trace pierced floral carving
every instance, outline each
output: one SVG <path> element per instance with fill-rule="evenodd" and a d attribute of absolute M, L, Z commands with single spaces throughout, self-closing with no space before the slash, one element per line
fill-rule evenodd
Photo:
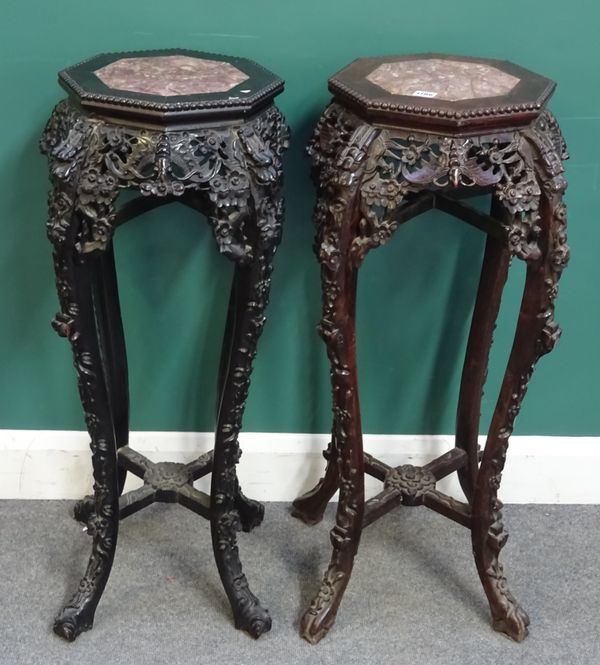
<path fill-rule="evenodd" d="M 388 241 L 397 227 L 395 215 L 407 196 L 427 188 L 442 189 L 452 187 L 493 187 L 498 198 L 511 214 L 511 225 L 507 230 L 510 252 L 526 261 L 536 261 L 540 255 L 538 243 L 540 189 L 529 147 L 530 142 L 545 133 L 543 158 L 551 169 L 561 169 L 561 159 L 566 153 L 564 142 L 555 122 L 547 111 L 537 122 L 522 131 L 464 138 L 423 135 L 395 129 L 380 129 L 363 159 L 366 163 L 360 189 L 360 234 L 354 239 L 352 247 L 353 259 L 358 266 L 370 249 L 383 245 Z M 334 157 L 342 150 L 352 132 L 369 128 L 351 112 L 333 102 L 323 116 L 308 150 L 319 173 L 321 182 L 335 181 L 344 170 Z M 317 206 L 317 222 L 320 250 L 326 257 L 335 258 L 335 244 L 327 241 L 328 230 L 321 228 L 322 213 Z M 350 160 L 352 156 L 346 149 L 345 158 Z M 544 122 L 546 129 L 539 129 Z"/>
<path fill-rule="evenodd" d="M 69 189 L 76 204 L 73 212 L 82 217 L 77 248 L 84 253 L 104 249 L 110 241 L 114 227 L 116 197 L 121 189 L 138 188 L 143 195 L 180 197 L 188 190 L 199 191 L 209 202 L 209 220 L 221 252 L 236 261 L 248 261 L 251 257 L 251 244 L 246 236 L 244 228 L 252 198 L 252 188 L 280 180 L 282 172 L 281 158 L 288 141 L 287 128 L 279 111 L 273 105 L 254 119 L 242 125 L 220 128 L 164 132 L 116 125 L 76 110 L 67 100 L 59 103 L 46 127 L 40 147 L 50 160 L 51 172 L 59 190 L 50 219 L 48 233 L 52 241 L 60 241 L 69 222 L 61 212 L 69 210 L 63 199 Z M 263 223 L 267 236 L 276 244 L 281 230 L 275 227 L 276 218 L 272 217 Z"/>
<path fill-rule="evenodd" d="M 414 501 L 424 496 L 435 489 L 436 479 L 432 473 L 420 467 L 416 467 L 412 465 L 404 465 L 397 468 L 392 469 L 386 476 L 384 483 L 385 488 L 399 491 L 411 501 Z"/>

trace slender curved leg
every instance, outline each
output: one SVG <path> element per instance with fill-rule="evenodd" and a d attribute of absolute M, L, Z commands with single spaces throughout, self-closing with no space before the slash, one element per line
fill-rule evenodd
<path fill-rule="evenodd" d="M 291 513 L 295 517 L 300 519 L 308 525 L 314 525 L 318 523 L 322 520 L 325 510 L 330 500 L 339 488 L 339 483 L 338 456 L 336 452 L 333 435 L 332 440 L 325 455 L 327 462 L 325 474 L 318 482 L 314 488 L 294 500 Z"/>
<path fill-rule="evenodd" d="M 478 572 L 490 605 L 493 627 L 518 641 L 526 638 L 529 619 L 508 588 L 502 565 L 499 561 L 499 554 L 508 537 L 502 521 L 502 504 L 497 496 L 507 451 L 509 435 L 537 355 L 536 347 L 545 321 L 538 317 L 538 303 L 545 290 L 543 269 L 528 267 L 524 297 L 513 347 L 499 398 L 492 421 L 478 475 L 473 502 L 472 538 L 473 550 Z"/>
<path fill-rule="evenodd" d="M 129 400 L 128 369 L 125 340 L 121 315 L 113 246 L 112 241 L 101 256 L 101 283 L 98 289 L 102 295 L 102 307 L 104 314 L 102 318 L 105 323 L 103 327 L 103 335 L 104 345 L 107 350 L 108 382 L 111 407 L 113 418 L 117 449 L 129 444 Z M 122 493 L 127 473 L 125 469 L 119 467 L 118 471 L 119 481 L 119 493 Z"/>
<path fill-rule="evenodd" d="M 236 320 L 235 301 L 236 290 L 234 285 L 232 285 L 229 302 L 220 360 L 217 397 L 217 415 L 218 419 L 223 390 L 229 365 L 229 361 L 232 351 L 233 334 Z M 264 505 L 259 502 L 245 496 L 241 490 L 239 483 L 236 478 L 235 507 L 239 514 L 241 527 L 244 532 L 249 532 L 262 523 L 264 516 Z"/>
<path fill-rule="evenodd" d="M 321 272 L 323 296 L 323 318 L 319 329 L 326 344 L 330 362 L 333 403 L 333 439 L 336 443 L 328 466 L 335 465 L 339 468 L 340 495 L 335 525 L 331 532 L 333 550 L 331 560 L 318 592 L 301 621 L 301 635 L 313 644 L 323 638 L 333 624 L 351 573 L 361 534 L 364 508 L 364 465 L 355 351 L 355 306 L 358 269 L 351 258 L 351 245 L 358 232 L 360 213 L 356 202 L 360 177 L 345 184 L 339 181 L 324 188 L 319 205 L 323 218 L 321 222 Z M 325 249 L 332 246 L 337 250 L 334 257 L 328 256 Z M 322 483 L 322 488 L 332 489 L 331 473 L 328 485 Z M 321 488 L 321 501 L 325 494 Z"/>
<path fill-rule="evenodd" d="M 250 266 L 236 266 L 233 287 L 234 291 L 233 302 L 228 319 L 231 335 L 227 362 L 223 361 L 223 376 L 221 396 L 217 420 L 211 491 L 211 530 L 215 557 L 222 582 L 232 607 L 236 627 L 243 629 L 256 638 L 271 628 L 271 618 L 249 588 L 247 579 L 242 570 L 235 534 L 243 527 L 248 528 L 256 522 L 256 515 L 248 515 L 247 504 L 242 501 L 236 474 L 236 466 L 240 454 L 238 440 L 256 346 L 264 321 L 264 311 L 267 303 L 273 250 L 258 251 Z"/>
<path fill-rule="evenodd" d="M 87 427 L 91 438 L 92 459 L 94 476 L 94 514 L 90 518 L 90 528 L 93 538 L 92 551 L 86 571 L 73 597 L 56 618 L 54 632 L 70 641 L 74 640 L 80 633 L 92 627 L 95 610 L 103 592 L 111 570 L 117 539 L 119 516 L 118 500 L 119 494 L 116 460 L 116 445 L 108 392 L 102 362 L 101 337 L 98 327 L 98 320 L 101 315 L 101 295 L 97 285 L 101 262 L 97 256 L 77 254 L 74 248 L 73 235 L 78 225 L 73 223 L 63 244 L 55 244 L 55 263 L 58 288 L 62 309 L 54 324 L 58 332 L 68 337 L 72 344 L 81 400 L 84 408 Z"/>
<path fill-rule="evenodd" d="M 112 240 L 106 250 L 98 257 L 99 269 L 95 271 L 94 279 L 96 280 L 95 291 L 97 295 L 98 309 L 96 320 L 100 337 L 110 404 L 114 426 L 117 449 L 127 445 L 129 440 L 129 404 L 128 371 L 125 341 L 121 314 L 113 246 Z M 93 495 L 88 495 L 74 505 L 74 516 L 77 521 L 88 524 L 93 514 L 95 501 Z M 119 466 L 117 470 L 120 496 L 123 491 L 127 473 L 126 469 Z"/>
<path fill-rule="evenodd" d="M 478 442 L 481 402 L 487 374 L 489 355 L 503 290 L 507 279 L 510 262 L 510 254 L 505 244 L 500 240 L 488 235 L 483 260 L 480 280 L 470 330 L 461 380 L 456 423 L 456 447 L 464 449 L 468 456 L 467 466 L 458 470 L 459 481 L 467 500 L 472 502 L 479 465 L 478 456 Z M 493 197 L 491 215 L 500 220 L 506 218 L 507 212 L 498 200 Z"/>
<path fill-rule="evenodd" d="M 497 498 L 510 436 L 531 376 L 538 358 L 552 349 L 560 334 L 560 330 L 554 319 L 554 302 L 557 292 L 557 284 L 560 274 L 568 259 L 565 232 L 565 208 L 561 199 L 565 184 L 560 176 L 542 183 L 538 239 L 539 255 L 528 262 L 525 288 L 514 341 L 507 368 L 491 424 L 477 480 L 473 502 L 472 544 L 478 572 L 490 605 L 493 627 L 517 641 L 523 640 L 528 632 L 529 618 L 510 592 L 499 558 L 499 554 L 507 539 L 502 517 L 502 502 Z"/>

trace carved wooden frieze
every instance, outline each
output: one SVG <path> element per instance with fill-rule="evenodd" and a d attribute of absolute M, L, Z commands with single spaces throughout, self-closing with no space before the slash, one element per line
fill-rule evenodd
<path fill-rule="evenodd" d="M 192 189 L 206 197 L 211 227 L 221 252 L 236 261 L 249 261 L 252 252 L 243 226 L 249 214 L 252 189 L 279 182 L 282 174 L 281 157 L 287 143 L 287 128 L 279 111 L 273 105 L 251 121 L 234 126 L 173 131 L 160 131 L 117 125 L 97 117 L 80 112 L 67 100 L 56 106 L 40 144 L 50 161 L 52 176 L 60 186 L 54 191 L 50 202 L 51 212 L 48 234 L 53 243 L 64 242 L 72 206 L 82 222 L 76 246 L 83 253 L 106 248 L 112 236 L 115 218 L 115 202 L 120 190 L 136 187 L 144 196 L 177 197 Z M 261 219 L 260 232 L 266 241 L 276 243 L 281 232 L 276 216 L 267 211 Z"/>
<path fill-rule="evenodd" d="M 533 125 L 518 131 L 471 137 L 439 136 L 366 125 L 352 112 L 333 103 L 320 121 L 309 148 L 323 186 L 331 179 L 340 179 L 361 168 L 360 202 L 362 213 L 360 236 L 353 243 L 353 258 L 359 265 L 369 250 L 387 242 L 396 228 L 395 215 L 408 196 L 427 188 L 492 187 L 496 195 L 511 214 L 511 224 L 508 234 L 511 252 L 523 260 L 536 260 L 540 255 L 537 239 L 541 184 L 534 165 L 534 151 L 540 150 L 550 169 L 558 176 L 562 171 L 562 160 L 565 156 L 564 141 L 549 111 L 544 111 Z M 336 151 L 336 146 L 359 140 L 357 135 L 371 132 L 371 140 L 367 153 L 357 145 Z M 321 252 L 332 254 L 332 243 L 321 242 Z M 320 229 L 319 234 L 326 236 L 329 231 Z"/>

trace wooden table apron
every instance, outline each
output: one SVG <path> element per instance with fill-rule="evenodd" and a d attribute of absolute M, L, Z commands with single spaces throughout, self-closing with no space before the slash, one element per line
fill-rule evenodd
<path fill-rule="evenodd" d="M 317 523 L 334 491 L 340 490 L 335 526 L 331 529 L 332 558 L 319 590 L 302 619 L 302 635 L 312 643 L 321 639 L 332 625 L 349 580 L 362 529 L 397 505 L 425 505 L 470 529 L 477 569 L 490 605 L 493 627 L 520 642 L 527 634 L 528 617 L 510 591 L 498 556 L 507 539 L 498 492 L 510 435 L 537 359 L 552 349 L 561 333 L 553 314 L 558 281 L 570 255 L 566 242 L 566 210 L 562 198 L 566 187 L 562 163 L 567 153 L 556 120 L 544 109 L 534 121 L 514 129 L 479 129 L 479 134 L 465 136 L 396 128 L 390 121 L 380 126 L 369 123 L 336 99 L 322 115 L 308 150 L 314 161 L 318 198 L 315 215 L 323 297 L 323 314 L 320 329 L 330 359 L 333 406 L 332 441 L 325 455 L 328 461 L 325 474 L 314 489 L 294 501 L 294 514 L 309 524 Z M 355 353 L 355 317 L 357 272 L 367 252 L 386 243 L 400 224 L 430 208 L 439 208 L 487 232 L 487 241 L 461 381 L 454 449 L 423 467 L 401 466 L 395 469 L 363 453 Z M 483 452 L 477 447 L 481 401 L 495 321 L 512 256 L 527 263 L 526 281 L 513 345 Z M 436 481 L 456 470 L 467 502 L 456 500 L 435 489 Z M 461 199 L 480 192 L 493 193 L 491 215 L 486 215 L 465 204 Z M 364 503 L 364 472 L 384 482 L 383 491 Z"/>
<path fill-rule="evenodd" d="M 269 105 L 248 119 L 208 126 L 156 129 L 118 123 L 85 111 L 66 99 L 55 108 L 44 133 L 40 146 L 49 159 L 53 188 L 49 196 L 48 236 L 52 243 L 60 308 L 52 326 L 71 342 L 81 398 L 91 442 L 95 494 L 76 504 L 75 517 L 86 524 L 94 542 L 87 569 L 75 593 L 55 621 L 54 632 L 71 641 L 92 626 L 95 610 L 107 582 L 115 552 L 119 520 L 156 501 L 178 502 L 210 520 L 215 559 L 238 626 L 256 637 L 270 628 L 272 619 L 250 590 L 239 559 L 236 537 L 238 529 L 249 531 L 262 521 L 264 506 L 243 496 L 235 473 L 240 453 L 238 441 L 256 346 L 264 324 L 274 253 L 280 239 L 283 205 L 281 194 L 281 156 L 287 144 L 287 126 L 275 106 Z M 153 463 L 128 447 L 129 418 L 127 365 L 112 245 L 114 228 L 143 212 L 176 199 L 207 216 L 220 252 L 236 263 L 221 357 L 215 450 L 188 464 Z M 127 470 L 144 479 L 144 486 L 122 496 Z M 194 480 L 212 472 L 211 497 L 193 487 Z M 125 189 L 137 189 L 142 195 L 117 209 L 117 195 Z"/>

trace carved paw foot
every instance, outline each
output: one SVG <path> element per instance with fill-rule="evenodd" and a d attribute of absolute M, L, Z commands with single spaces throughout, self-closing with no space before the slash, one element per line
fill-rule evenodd
<path fill-rule="evenodd" d="M 330 568 L 325 575 L 319 591 L 302 618 L 300 632 L 302 637 L 312 644 L 316 644 L 326 635 L 333 624 L 349 578 L 343 572 Z"/>
<path fill-rule="evenodd" d="M 249 532 L 262 523 L 264 516 L 264 505 L 257 501 L 248 498 L 240 492 L 235 499 L 235 507 L 239 514 L 240 523 L 241 527 L 244 532 Z"/>
<path fill-rule="evenodd" d="M 91 516 L 94 512 L 95 508 L 95 501 L 93 496 L 86 496 L 81 500 L 76 502 L 73 511 L 74 518 L 79 522 L 85 525 L 88 525 Z"/>
<path fill-rule="evenodd" d="M 89 607 L 80 608 L 66 607 L 61 612 L 56 618 L 54 624 L 53 629 L 56 634 L 70 642 L 74 641 L 80 633 L 91 629 L 93 625 L 94 615 L 94 611 Z"/>
<path fill-rule="evenodd" d="M 528 636 L 528 628 L 530 621 L 528 614 L 516 603 L 510 606 L 505 616 L 495 616 L 492 620 L 492 625 L 495 630 L 506 635 L 518 643 L 522 641 Z"/>
<path fill-rule="evenodd" d="M 236 611 L 234 608 L 235 618 L 235 627 L 249 633 L 252 637 L 256 639 L 271 629 L 272 622 L 268 610 L 262 607 L 257 599 L 250 601 L 241 602 Z"/>

